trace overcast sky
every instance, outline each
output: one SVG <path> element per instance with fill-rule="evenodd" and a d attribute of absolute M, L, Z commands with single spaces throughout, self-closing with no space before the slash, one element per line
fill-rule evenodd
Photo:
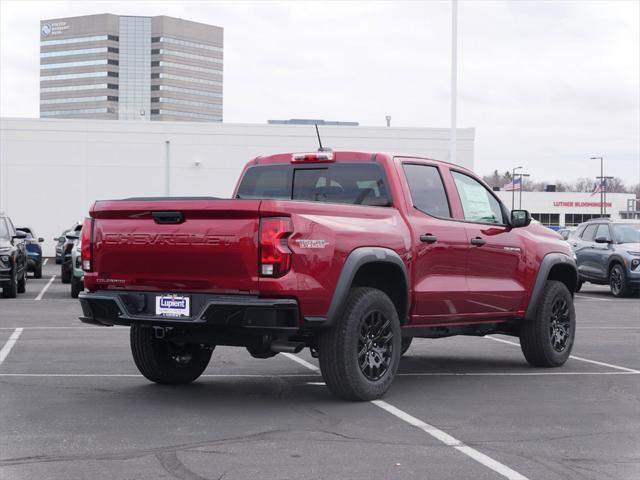
<path fill-rule="evenodd" d="M 224 27 L 224 122 L 262 123 L 273 118 L 315 118 L 356 121 L 363 125 L 385 125 L 385 115 L 391 115 L 393 126 L 449 127 L 451 8 L 450 1 L 329 2 L 87 1 L 28 1 L 0 0 L 0 116 L 35 117 L 39 116 L 39 19 L 101 13 L 154 16 L 164 14 Z M 590 156 L 605 156 L 606 174 L 622 177 L 628 184 L 640 182 L 640 1 L 460 1 L 459 6 L 459 65 L 458 126 L 476 128 L 475 170 L 482 174 L 523 165 L 536 181 L 599 176 L 599 162 L 588 160 Z"/>

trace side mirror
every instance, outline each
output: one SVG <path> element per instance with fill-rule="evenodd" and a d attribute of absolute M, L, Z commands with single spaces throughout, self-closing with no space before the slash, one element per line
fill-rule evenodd
<path fill-rule="evenodd" d="M 524 227 L 528 226 L 531 222 L 532 218 L 530 214 L 527 210 L 511 210 L 511 219 L 510 223 L 512 228 Z"/>
<path fill-rule="evenodd" d="M 64 237 L 68 240 L 73 241 L 79 239 L 79 236 L 77 235 L 68 234 Z"/>
<path fill-rule="evenodd" d="M 611 243 L 611 240 L 606 237 L 602 236 L 595 238 L 595 242 L 598 243 L 603 244 L 607 244 Z"/>
<path fill-rule="evenodd" d="M 43 237 L 39 237 L 38 240 L 39 243 L 41 243 L 45 241 Z"/>
<path fill-rule="evenodd" d="M 23 239 L 27 238 L 27 234 L 23 231 L 19 230 L 16 230 L 16 234 L 12 237 L 15 239 Z"/>

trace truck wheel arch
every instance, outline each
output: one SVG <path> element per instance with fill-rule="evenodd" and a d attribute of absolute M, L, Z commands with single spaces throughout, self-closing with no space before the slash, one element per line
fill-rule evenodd
<path fill-rule="evenodd" d="M 352 251 L 347 257 L 337 282 L 327 314 L 327 324 L 333 325 L 340 314 L 351 288 L 367 286 L 379 289 L 387 294 L 396 307 L 401 324 L 405 324 L 410 303 L 408 275 L 406 266 L 398 253 L 390 249 L 381 247 L 361 247 Z"/>
<path fill-rule="evenodd" d="M 538 273 L 533 287 L 531 296 L 525 314 L 525 319 L 530 319 L 534 318 L 545 283 L 549 280 L 558 280 L 565 284 L 573 296 L 578 280 L 578 276 L 576 264 L 573 258 L 561 253 L 549 253 L 542 259 Z"/>

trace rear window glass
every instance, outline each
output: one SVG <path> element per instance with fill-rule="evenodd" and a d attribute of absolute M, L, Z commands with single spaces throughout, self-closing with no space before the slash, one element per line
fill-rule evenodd
<path fill-rule="evenodd" d="M 238 191 L 237 198 L 248 199 L 287 199 L 331 203 L 354 204 L 373 206 L 389 206 L 391 202 L 388 192 L 383 170 L 378 163 L 360 163 L 316 164 L 308 166 L 280 165 L 270 165 L 250 167 L 242 178 Z"/>

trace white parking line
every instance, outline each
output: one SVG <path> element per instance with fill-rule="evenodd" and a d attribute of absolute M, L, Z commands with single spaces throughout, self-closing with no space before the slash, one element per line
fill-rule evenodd
<path fill-rule="evenodd" d="M 36 301 L 40 301 L 45 293 L 56 278 L 56 275 L 53 275 L 46 285 L 44 286 L 38 295 L 35 299 Z"/>
<path fill-rule="evenodd" d="M 621 366 L 612 364 L 588 359 L 581 357 L 570 355 L 569 358 L 587 363 L 589 363 L 611 368 L 630 373 L 640 373 L 640 370 L 637 370 L 626 367 Z M 520 343 L 513 342 L 490 336 L 483 337 L 489 339 L 499 342 L 520 347 Z"/>
<path fill-rule="evenodd" d="M 490 469 L 511 480 L 528 480 L 526 477 L 513 470 L 505 465 L 470 447 L 441 430 L 418 419 L 390 404 L 381 400 L 373 400 L 370 403 L 382 409 L 413 426 L 421 429 L 444 444 L 452 447 Z M 315 372 L 319 371 L 319 368 L 303 359 L 291 354 L 285 354 L 286 357 Z"/>
<path fill-rule="evenodd" d="M 616 300 L 608 298 L 603 298 L 582 294 L 575 294 L 575 296 L 582 299 L 595 300 L 610 302 L 616 302 L 619 300 Z"/>
<path fill-rule="evenodd" d="M 23 328 L 16 328 L 0 351 L 0 365 L 2 364 L 8 355 L 22 333 Z"/>
<path fill-rule="evenodd" d="M 45 258 L 43 262 L 43 266 L 47 264 L 49 259 L 47 258 Z"/>

